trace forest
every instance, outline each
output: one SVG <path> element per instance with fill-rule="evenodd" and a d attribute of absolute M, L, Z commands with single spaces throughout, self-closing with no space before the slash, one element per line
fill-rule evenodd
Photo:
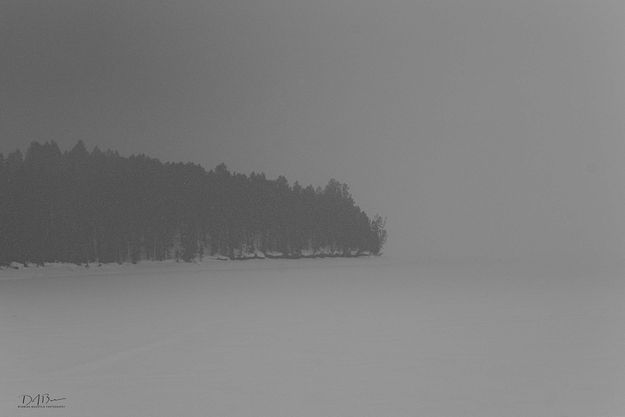
<path fill-rule="evenodd" d="M 356 205 L 347 185 L 332 178 L 324 188 L 289 183 L 284 176 L 269 180 L 263 173 L 243 174 L 229 171 L 223 163 L 209 171 L 197 164 L 162 162 L 144 155 L 121 156 L 116 151 L 94 148 L 90 152 L 80 140 L 71 150 L 62 151 L 55 142 L 33 142 L 25 152 L 17 150 L 5 156 L 0 153 L 0 265 L 17 263 L 42 265 L 47 262 L 67 262 L 81 264 L 175 259 L 179 261 L 192 261 L 207 256 L 216 256 L 220 259 L 245 259 L 263 257 L 282 257 L 286 258 L 375 255 L 380 254 L 387 237 L 384 218 L 377 214 L 371 218 Z"/>

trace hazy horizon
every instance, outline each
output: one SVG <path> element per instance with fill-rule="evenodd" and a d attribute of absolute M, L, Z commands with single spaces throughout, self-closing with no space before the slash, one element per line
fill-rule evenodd
<path fill-rule="evenodd" d="M 453 260 L 466 258 L 577 261 L 621 263 L 625 258 L 625 163 L 625 83 L 622 78 L 625 68 L 625 4 L 620 2 L 536 1 L 517 3 L 478 1 L 470 3 L 351 0 L 319 2 L 266 0 L 182 1 L 171 3 L 69 0 L 56 2 L 5 1 L 0 19 L 3 89 L 0 99 L 0 151 L 5 154 L 36 141 L 54 140 L 65 150 L 81 139 L 90 148 L 114 149 L 125 155 L 141 153 L 167 161 L 195 162 L 210 170 L 222 162 L 237 172 L 263 171 L 270 177 L 285 176 L 289 181 L 324 186 L 331 177 L 350 185 L 355 200 L 367 213 L 388 216 L 389 239 L 386 254 Z"/>

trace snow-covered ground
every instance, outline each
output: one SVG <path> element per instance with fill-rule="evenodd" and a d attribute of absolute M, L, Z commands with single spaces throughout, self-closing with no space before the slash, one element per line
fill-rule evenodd
<path fill-rule="evenodd" d="M 507 268 L 430 267 L 383 258 L 348 259 L 209 261 L 198 264 L 154 263 L 86 268 L 65 265 L 0 271 L 0 416 L 220 416 L 229 417 L 364 416 L 559 416 L 610 417 L 625 416 L 625 278 L 621 275 L 571 269 L 567 274 Z M 24 394 L 46 393 L 66 408 L 32 409 L 18 408 Z"/>

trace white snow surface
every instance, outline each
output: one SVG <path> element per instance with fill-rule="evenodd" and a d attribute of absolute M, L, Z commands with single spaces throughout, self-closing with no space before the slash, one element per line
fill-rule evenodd
<path fill-rule="evenodd" d="M 208 261 L 189 264 L 171 262 L 82 267 L 65 265 L 0 270 L 0 416 L 127 416 L 138 417 L 205 416 L 244 417 L 347 416 L 494 416 L 625 416 L 625 280 L 622 274 L 575 270 L 564 273 L 501 266 L 494 268 L 427 266 L 380 257 L 349 259 L 252 260 L 241 262 Z M 45 393 L 61 399 L 62 409 L 18 409 L 22 394 Z"/>

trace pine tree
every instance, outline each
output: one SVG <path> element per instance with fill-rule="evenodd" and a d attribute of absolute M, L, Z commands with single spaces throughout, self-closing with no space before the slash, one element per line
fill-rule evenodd
<path fill-rule="evenodd" d="M 386 240 L 385 219 L 377 215 L 372 220 L 356 205 L 347 185 L 332 178 L 324 188 L 303 187 L 297 182 L 291 186 L 283 175 L 272 181 L 259 172 L 248 175 L 230 172 L 224 163 L 208 172 L 196 164 L 164 163 L 144 155 L 136 155 L 126 158 L 113 151 L 102 151 L 96 147 L 90 154 L 80 140 L 71 150 L 62 153 L 54 142 L 32 143 L 24 155 L 18 150 L 0 158 L 0 264 L 61 261 L 78 263 L 101 262 L 136 262 L 142 259 L 161 260 L 171 258 L 190 261 L 207 253 L 236 257 L 257 251 L 280 252 L 289 257 L 300 257 L 305 252 L 349 255 L 368 252 L 379 254 Z"/>

